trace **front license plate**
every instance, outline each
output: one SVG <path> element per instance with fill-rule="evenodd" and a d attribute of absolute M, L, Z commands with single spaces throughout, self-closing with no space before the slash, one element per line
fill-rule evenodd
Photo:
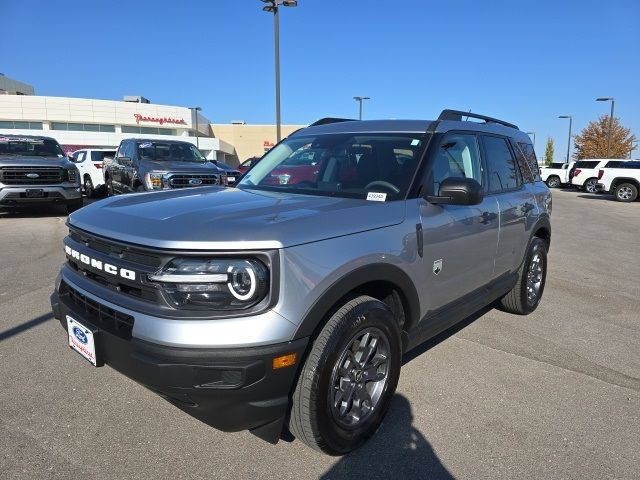
<path fill-rule="evenodd" d="M 26 189 L 25 197 L 30 198 L 39 198 L 44 196 L 44 190 L 42 189 Z"/>
<path fill-rule="evenodd" d="M 97 366 L 96 354 L 94 336 L 93 332 L 71 317 L 67 315 L 66 317 L 67 321 L 69 345 L 72 349 L 76 351 L 95 366 Z"/>
<path fill-rule="evenodd" d="M 227 177 L 227 179 L 228 183 L 232 183 L 235 182 L 236 178 L 234 177 Z"/>

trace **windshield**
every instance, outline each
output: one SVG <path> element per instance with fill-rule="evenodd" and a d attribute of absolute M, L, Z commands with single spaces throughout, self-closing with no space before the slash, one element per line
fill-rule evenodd
<path fill-rule="evenodd" d="M 207 160 L 194 145 L 187 143 L 150 142 L 149 142 L 142 142 L 138 144 L 138 150 L 139 158 L 156 161 L 181 162 L 203 163 Z"/>
<path fill-rule="evenodd" d="M 56 157 L 54 158 L 64 157 L 64 153 L 58 143 L 54 139 L 49 139 L 22 137 L 10 137 L 0 136 L 0 155 Z"/>
<path fill-rule="evenodd" d="M 382 134 L 363 133 L 359 134 L 348 133 L 311 136 L 298 136 L 284 140 L 265 155 L 243 178 L 238 186 L 242 188 L 355 198 L 385 201 L 404 198 L 416 171 L 421 154 L 427 142 L 427 134 L 386 133 Z"/>

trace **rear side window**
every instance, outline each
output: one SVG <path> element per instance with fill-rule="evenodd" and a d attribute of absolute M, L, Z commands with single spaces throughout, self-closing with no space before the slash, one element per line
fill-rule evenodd
<path fill-rule="evenodd" d="M 91 160 L 94 161 L 103 161 L 104 157 L 108 157 L 113 158 L 115 154 L 115 151 L 91 151 Z"/>
<path fill-rule="evenodd" d="M 639 169 L 640 169 L 640 162 L 632 161 L 628 162 L 623 162 L 623 165 L 621 165 L 622 168 Z"/>
<path fill-rule="evenodd" d="M 472 178 L 482 184 L 482 172 L 478 145 L 476 136 L 467 134 L 447 134 L 441 142 L 432 170 L 434 183 L 432 188 L 435 193 L 439 192 L 440 184 L 443 180 L 452 177 Z"/>
<path fill-rule="evenodd" d="M 619 161 L 608 161 L 604 166 L 604 168 L 617 168 L 622 167 L 625 162 Z"/>
<path fill-rule="evenodd" d="M 547 167 L 549 168 L 558 169 L 562 169 L 564 163 L 552 163 Z"/>
<path fill-rule="evenodd" d="M 593 169 L 597 167 L 597 165 L 601 162 L 597 161 L 579 161 L 573 166 L 576 168 L 589 169 Z"/>
<path fill-rule="evenodd" d="M 487 193 L 497 193 L 516 189 L 521 186 L 522 181 L 520 175 L 520 173 L 507 142 L 504 138 L 498 137 L 482 136 L 484 147 L 488 182 Z"/>
<path fill-rule="evenodd" d="M 533 146 L 530 144 L 522 142 L 517 143 L 516 155 L 524 181 L 529 183 L 539 180 L 539 167 Z"/>

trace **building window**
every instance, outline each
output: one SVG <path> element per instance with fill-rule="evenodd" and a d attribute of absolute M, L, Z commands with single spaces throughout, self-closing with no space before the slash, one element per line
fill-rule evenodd
<path fill-rule="evenodd" d="M 159 128 L 153 127 L 148 127 L 126 126 L 122 126 L 121 129 L 122 133 L 146 134 L 157 135 L 176 135 L 176 130 L 174 129 Z"/>
<path fill-rule="evenodd" d="M 42 130 L 42 122 L 13 121 L 0 121 L 0 129 L 23 129 Z"/>
<path fill-rule="evenodd" d="M 115 132 L 115 126 L 107 124 L 91 124 L 73 123 L 51 122 L 51 129 L 54 130 L 82 131 L 99 132 Z"/>

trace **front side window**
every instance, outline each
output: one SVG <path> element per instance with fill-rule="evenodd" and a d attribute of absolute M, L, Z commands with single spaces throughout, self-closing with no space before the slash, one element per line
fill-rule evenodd
<path fill-rule="evenodd" d="M 405 197 L 416 171 L 421 154 L 425 147 L 428 135 L 420 133 L 336 133 L 311 136 L 296 136 L 286 139 L 268 152 L 243 178 L 238 187 L 248 189 L 278 191 L 304 194 L 366 199 L 369 193 L 383 194 L 377 197 L 387 201 L 401 199 Z"/>
<path fill-rule="evenodd" d="M 441 142 L 432 170 L 433 174 L 433 192 L 437 195 L 442 181 L 450 177 L 454 177 L 475 179 L 478 183 L 482 184 L 482 171 L 479 150 L 476 136 L 471 134 L 448 134 Z"/>
<path fill-rule="evenodd" d="M 115 151 L 91 151 L 91 160 L 94 161 L 103 161 L 105 157 L 113 158 L 115 154 Z"/>
<path fill-rule="evenodd" d="M 160 162 L 165 161 L 200 163 L 206 162 L 205 158 L 195 146 L 189 143 L 176 143 L 149 141 L 137 143 L 138 154 L 138 158 Z"/>
<path fill-rule="evenodd" d="M 521 184 L 521 180 L 518 168 L 512 154 L 507 142 L 504 138 L 499 137 L 483 136 L 483 140 L 487 170 L 487 178 L 488 180 L 487 193 L 496 193 L 517 189 Z"/>

